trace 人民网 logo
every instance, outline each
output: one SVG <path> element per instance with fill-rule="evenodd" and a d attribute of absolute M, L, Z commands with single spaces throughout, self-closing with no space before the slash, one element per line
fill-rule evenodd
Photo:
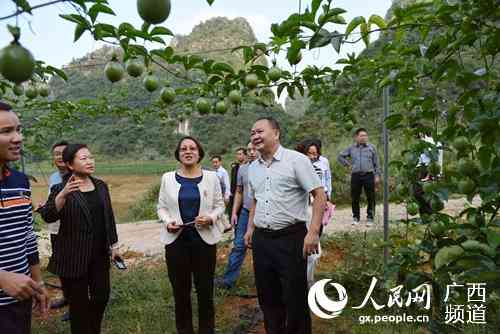
<path fill-rule="evenodd" d="M 315 283 L 309 290 L 308 299 L 309 306 L 312 312 L 317 316 L 323 319 L 331 319 L 339 316 L 347 305 L 348 299 L 346 289 L 341 285 L 337 283 L 328 284 L 336 289 L 339 297 L 339 301 L 333 301 L 326 295 L 325 290 L 326 285 L 333 280 L 329 279 L 324 279 Z"/>

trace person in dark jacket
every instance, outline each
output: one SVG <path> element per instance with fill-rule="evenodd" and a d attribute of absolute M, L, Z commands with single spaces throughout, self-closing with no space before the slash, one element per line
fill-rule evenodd
<path fill-rule="evenodd" d="M 49 261 L 48 270 L 61 278 L 62 286 L 67 295 L 71 317 L 71 334 L 100 334 L 101 324 L 110 293 L 110 258 L 115 259 L 119 257 L 117 244 L 118 240 L 115 221 L 108 187 L 105 182 L 92 176 L 95 170 L 95 161 L 86 144 L 69 144 L 63 152 L 63 160 L 67 164 L 69 172 L 65 176 L 63 183 L 56 185 L 52 188 L 47 203 L 40 212 L 44 220 L 49 223 L 60 221 L 60 228 L 53 255 Z"/>
<path fill-rule="evenodd" d="M 229 199 L 229 203 L 227 207 L 227 213 L 231 216 L 234 204 L 234 200 L 236 195 L 237 185 L 237 181 L 239 168 L 247 162 L 247 155 L 246 148 L 239 147 L 235 152 L 236 161 L 231 164 L 230 179 L 230 190 L 231 194 Z M 240 213 L 238 210 L 238 215 Z"/>

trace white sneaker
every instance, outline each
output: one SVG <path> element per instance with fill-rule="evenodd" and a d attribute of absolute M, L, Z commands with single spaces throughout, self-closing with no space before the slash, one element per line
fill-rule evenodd
<path fill-rule="evenodd" d="M 359 220 L 355 219 L 353 219 L 352 224 L 354 226 L 359 224 Z"/>
<path fill-rule="evenodd" d="M 370 227 L 368 226 L 373 226 L 374 222 L 373 219 L 367 219 L 366 226 L 367 226 Z"/>

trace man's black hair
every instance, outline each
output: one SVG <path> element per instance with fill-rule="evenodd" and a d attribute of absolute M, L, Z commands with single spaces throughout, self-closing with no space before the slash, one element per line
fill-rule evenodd
<path fill-rule="evenodd" d="M 52 152 L 56 147 L 64 146 L 68 146 L 69 144 L 66 140 L 63 140 L 59 141 L 54 144 L 53 145 L 51 149 Z"/>
<path fill-rule="evenodd" d="M 358 128 L 355 132 L 356 137 L 358 134 L 359 136 L 359 133 L 363 132 L 368 133 L 368 131 L 364 128 Z"/>
<path fill-rule="evenodd" d="M 256 122 L 263 120 L 265 120 L 269 122 L 272 128 L 276 130 L 281 134 L 281 130 L 279 122 L 273 117 L 269 116 L 265 116 L 267 117 L 261 117 L 256 120 Z"/>
<path fill-rule="evenodd" d="M 4 102 L 0 102 L 0 111 L 12 111 L 12 106 Z"/>
<path fill-rule="evenodd" d="M 240 147 L 235 150 L 236 153 L 241 151 L 242 152 L 246 155 L 247 153 L 246 154 L 247 149 L 242 147 Z"/>

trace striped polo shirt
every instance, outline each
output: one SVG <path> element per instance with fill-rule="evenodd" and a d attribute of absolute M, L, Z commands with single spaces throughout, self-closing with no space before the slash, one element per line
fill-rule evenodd
<path fill-rule="evenodd" d="M 0 181 L 0 270 L 16 273 L 30 275 L 30 266 L 38 264 L 39 262 L 37 243 L 37 237 L 33 230 L 33 223 L 31 193 L 30 185 L 26 175 L 17 171 L 6 169 L 3 173 L 3 177 Z M 6 295 L 0 288 L 0 306 L 14 303 L 18 300 Z"/>

